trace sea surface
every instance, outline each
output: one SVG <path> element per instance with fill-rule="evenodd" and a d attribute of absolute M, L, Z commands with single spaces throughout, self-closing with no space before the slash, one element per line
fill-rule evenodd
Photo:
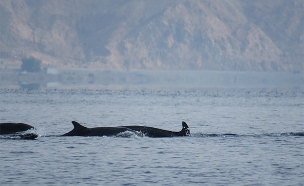
<path fill-rule="evenodd" d="M 160 90 L 143 88 L 135 90 L 129 89 L 82 89 L 78 90 L 54 89 L 25 90 L 21 89 L 0 89 L 0 122 L 22 122 L 34 126 L 39 136 L 36 140 L 22 140 L 17 137 L 5 136 L 0 136 L 0 185 L 157 185 L 304 185 L 304 89 L 227 89 L 188 89 L 180 90 L 176 89 Z M 110 137 L 62 137 L 61 135 L 73 129 L 72 119 L 88 127 L 114 126 L 127 125 L 143 125 L 175 131 L 180 131 L 182 121 L 188 122 L 191 132 L 191 137 L 154 138 L 144 137 L 131 133 Z"/>

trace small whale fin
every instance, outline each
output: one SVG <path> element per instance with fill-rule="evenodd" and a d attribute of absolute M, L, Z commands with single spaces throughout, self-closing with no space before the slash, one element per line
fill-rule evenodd
<path fill-rule="evenodd" d="M 182 125 L 183 129 L 185 129 L 189 128 L 186 122 L 182 121 Z"/>
<path fill-rule="evenodd" d="M 72 121 L 73 126 L 74 124 L 74 129 L 72 130 L 80 130 L 87 129 L 87 127 L 83 126 L 77 122 L 76 121 Z"/>
<path fill-rule="evenodd" d="M 182 127 L 183 127 L 181 131 L 179 133 L 180 136 L 190 136 L 190 132 L 189 127 L 186 122 L 182 121 Z"/>

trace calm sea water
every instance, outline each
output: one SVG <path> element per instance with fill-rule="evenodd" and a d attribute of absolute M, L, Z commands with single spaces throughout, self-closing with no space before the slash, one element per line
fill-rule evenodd
<path fill-rule="evenodd" d="M 44 90 L 0 89 L 0 122 L 22 122 L 30 124 L 37 128 L 40 137 L 35 140 L 24 140 L 8 138 L 4 136 L 0 137 L 0 185 L 136 185 L 304 185 L 304 136 L 300 136 L 304 133 L 304 90 L 241 89 L 233 90 L 224 89 L 188 90 L 78 90 Z M 181 130 L 181 121 L 186 121 L 190 127 L 191 137 L 157 138 L 140 137 L 133 134 L 122 137 L 58 137 L 72 129 L 71 120 L 75 120 L 84 125 L 90 127 L 129 125 L 129 124 L 144 125 L 175 131 Z"/>

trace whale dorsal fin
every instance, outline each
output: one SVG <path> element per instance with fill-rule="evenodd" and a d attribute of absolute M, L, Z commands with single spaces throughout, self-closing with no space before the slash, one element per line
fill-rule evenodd
<path fill-rule="evenodd" d="M 87 127 L 82 126 L 82 125 L 75 121 L 72 121 L 73 126 L 74 124 L 74 129 L 72 130 L 80 130 L 87 129 Z"/>
<path fill-rule="evenodd" d="M 63 136 L 74 136 L 80 133 L 80 135 L 83 131 L 87 131 L 88 129 L 88 128 L 83 126 L 77 122 L 76 121 L 72 121 L 72 123 L 74 127 L 71 131 L 67 133 L 62 135 Z"/>

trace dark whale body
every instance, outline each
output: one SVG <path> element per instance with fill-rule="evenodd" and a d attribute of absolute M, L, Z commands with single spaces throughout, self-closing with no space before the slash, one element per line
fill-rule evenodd
<path fill-rule="evenodd" d="M 0 123 L 0 133 L 1 135 L 6 134 L 12 134 L 18 132 L 22 132 L 30 129 L 34 129 L 34 127 L 30 125 L 22 123 Z"/>
<path fill-rule="evenodd" d="M 38 137 L 38 135 L 34 133 L 28 133 L 24 134 L 20 133 L 28 130 L 33 129 L 34 129 L 34 127 L 30 125 L 23 123 L 0 123 L 0 135 L 7 135 L 14 136 L 18 136 L 22 139 L 34 139 Z"/>
<path fill-rule="evenodd" d="M 182 124 L 182 128 L 183 127 L 181 131 L 177 132 L 170 131 L 156 128 L 152 127 L 142 126 L 122 126 L 131 129 L 135 131 L 140 132 L 146 136 L 149 137 L 171 137 L 184 136 L 188 136 L 190 135 L 190 131 L 188 125 L 183 120 Z"/>
<path fill-rule="evenodd" d="M 184 122 L 182 123 L 183 127 L 181 131 L 179 132 L 174 132 L 166 130 L 151 127 L 143 126 L 129 126 L 109 127 L 104 127 L 88 128 L 83 126 L 77 122 L 76 121 L 72 121 L 73 126 L 74 124 L 74 129 L 67 133 L 62 135 L 63 136 L 114 136 L 122 132 L 130 131 L 133 132 L 140 132 L 146 136 L 151 137 L 165 137 L 184 136 L 188 136 L 191 134 L 190 133 L 188 125 Z"/>
<path fill-rule="evenodd" d="M 62 135 L 63 136 L 114 136 L 122 132 L 130 131 L 130 129 L 123 127 L 104 127 L 88 128 L 83 126 L 77 122 L 76 121 L 72 121 L 73 126 L 74 124 L 74 129 L 71 131 L 67 133 Z"/>

